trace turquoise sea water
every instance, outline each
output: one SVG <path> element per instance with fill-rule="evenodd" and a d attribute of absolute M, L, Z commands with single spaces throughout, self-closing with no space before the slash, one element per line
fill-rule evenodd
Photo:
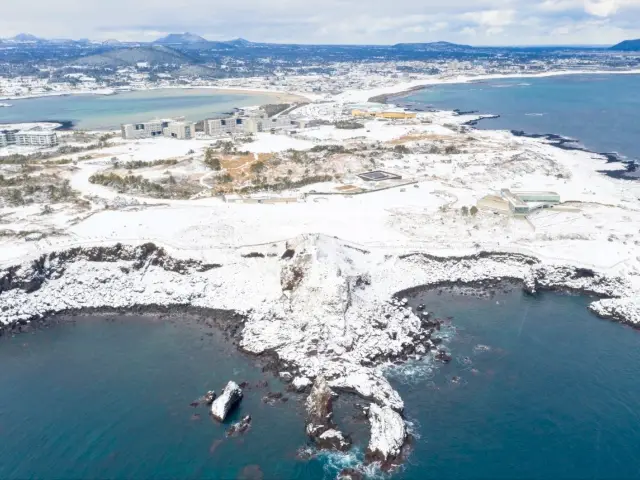
<path fill-rule="evenodd" d="M 357 453 L 350 456 L 324 456 L 308 460 L 297 458 L 297 450 L 306 444 L 302 398 L 288 393 L 289 402 L 269 407 L 260 400 L 267 391 L 283 391 L 285 385 L 262 371 L 256 359 L 240 354 L 216 332 L 179 316 L 172 322 L 154 317 L 113 317 L 114 321 L 89 316 L 45 330 L 0 340 L 0 478 L 229 478 L 334 478 L 340 468 L 355 465 L 367 440 L 367 426 L 339 417 L 343 429 L 356 432 Z M 640 335 L 628 327 L 594 318 L 586 309 L 585 297 L 546 294 L 533 299 L 516 290 L 504 294 L 501 289 L 491 300 L 428 292 L 411 300 L 413 304 L 424 303 L 438 316 L 454 317 L 442 333 L 455 360 L 451 364 L 435 366 L 427 360 L 390 371 L 390 378 L 405 400 L 407 416 L 417 437 L 407 465 L 392 477 L 402 479 L 443 478 L 637 478 L 640 473 L 640 459 L 635 452 L 640 436 L 637 400 L 640 396 L 637 368 L 640 363 Z M 218 390 L 230 379 L 255 383 L 267 379 L 270 388 L 249 388 L 234 419 L 250 413 L 253 417 L 253 428 L 242 437 L 225 439 L 224 427 L 210 420 L 204 407 L 192 408 L 188 404 L 210 388 Z"/>
<path fill-rule="evenodd" d="M 482 129 L 497 129 L 522 130 L 527 133 L 556 134 L 578 139 L 587 149 L 598 152 L 615 152 L 629 159 L 640 159 L 640 75 L 633 74 L 609 75 L 571 75 L 551 77 L 490 80 L 465 84 L 439 85 L 416 92 L 395 101 L 430 106 L 439 109 L 455 109 L 500 115 L 500 118 L 481 121 L 477 126 Z"/>
<path fill-rule="evenodd" d="M 83 95 L 57 96 L 5 101 L 13 106 L 9 108 L 0 108 L 0 123 L 9 123 L 54 120 L 73 121 L 77 128 L 98 130 L 119 129 L 121 123 L 146 121 L 151 119 L 183 116 L 188 120 L 197 121 L 213 115 L 230 111 L 235 107 L 258 105 L 269 103 L 277 103 L 273 95 L 226 93 L 209 89 L 160 89 L 155 90 L 128 92 L 111 95 Z"/>

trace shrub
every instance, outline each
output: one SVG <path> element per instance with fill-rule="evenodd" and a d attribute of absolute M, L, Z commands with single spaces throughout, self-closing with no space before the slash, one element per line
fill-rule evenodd
<path fill-rule="evenodd" d="M 256 174 L 257 175 L 261 173 L 266 169 L 266 164 L 262 161 L 258 161 L 250 166 L 250 170 L 251 172 Z"/>
<path fill-rule="evenodd" d="M 445 154 L 459 154 L 460 152 L 460 151 L 457 146 L 453 145 L 449 145 L 445 147 Z"/>
<path fill-rule="evenodd" d="M 334 124 L 337 129 L 348 129 L 346 130 L 359 129 L 364 128 L 364 124 L 358 122 L 352 121 L 338 121 Z"/>
<path fill-rule="evenodd" d="M 206 166 L 215 171 L 220 171 L 222 167 L 221 168 L 221 163 L 219 158 L 215 157 L 209 159 L 205 158 L 204 162 Z"/>

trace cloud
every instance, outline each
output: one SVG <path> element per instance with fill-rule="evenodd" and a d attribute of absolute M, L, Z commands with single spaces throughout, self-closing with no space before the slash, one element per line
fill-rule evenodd
<path fill-rule="evenodd" d="M 373 43 L 422 42 L 443 40 L 487 44 L 523 44 L 568 42 L 585 43 L 613 43 L 626 38 L 640 38 L 640 0 L 446 0 L 366 0 L 324 0 L 320 2 L 306 2 L 302 0 L 233 0 L 180 0 L 176 3 L 160 2 L 156 0 L 111 0 L 104 2 L 73 0 L 31 0 L 27 2 L 4 0 L 0 19 L 0 31 L 4 37 L 26 32 L 47 37 L 86 37 L 98 40 L 113 38 L 125 40 L 149 40 L 171 32 L 193 32 L 211 39 L 227 39 L 242 37 L 256 41 L 311 43 Z M 599 27 L 589 23 L 594 19 L 608 19 L 608 23 Z"/>
<path fill-rule="evenodd" d="M 620 6 L 617 0 L 585 0 L 585 4 L 584 7 L 586 12 L 592 15 L 600 17 L 608 17 L 613 14 L 617 12 Z"/>

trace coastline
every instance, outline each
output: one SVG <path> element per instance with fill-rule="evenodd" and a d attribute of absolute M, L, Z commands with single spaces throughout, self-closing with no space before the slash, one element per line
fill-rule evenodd
<path fill-rule="evenodd" d="M 627 174 L 636 172 L 638 164 L 638 159 L 628 159 L 615 152 L 598 152 L 579 145 L 581 139 L 576 139 L 552 133 L 528 133 L 523 130 L 507 130 L 515 137 L 523 137 L 541 140 L 554 147 L 564 150 L 585 152 L 597 156 L 601 157 L 608 163 L 620 163 L 627 166 L 626 170 L 602 171 L 598 172 L 617 179 L 628 180 L 637 180 Z M 477 118 L 464 123 L 464 125 L 471 127 L 475 127 L 479 122 L 493 119 L 500 118 L 500 115 L 482 114 Z M 460 112 L 459 115 L 470 114 L 467 112 Z M 475 114 L 479 112 L 471 112 L 469 113 Z"/>
<path fill-rule="evenodd" d="M 226 93 L 251 96 L 266 95 L 270 95 L 275 96 L 279 101 L 288 102 L 308 102 L 312 100 L 296 92 L 277 91 L 265 89 L 258 89 L 235 87 L 213 86 L 153 86 L 146 88 L 131 88 L 126 90 L 104 89 L 75 91 L 73 90 L 63 91 L 21 96 L 10 96 L 0 97 L 0 101 L 15 101 L 49 97 L 95 95 L 102 96 L 108 96 L 124 94 L 130 92 L 140 92 L 158 90 L 193 90 L 197 89 L 210 90 L 216 90 L 222 93 Z"/>
<path fill-rule="evenodd" d="M 399 458 L 398 447 L 407 442 L 403 400 L 385 377 L 383 369 L 389 364 L 436 354 L 438 350 L 430 338 L 432 325 L 403 301 L 402 293 L 412 288 L 437 288 L 442 285 L 477 285 L 484 288 L 504 279 L 518 283 L 528 293 L 553 290 L 581 293 L 598 297 L 588 308 L 599 316 L 639 328 L 640 318 L 636 262 L 632 259 L 629 271 L 612 264 L 628 251 L 590 256 L 605 242 L 579 245 L 577 254 L 565 254 L 564 239 L 542 231 L 534 244 L 521 244 L 506 231 L 507 244 L 494 243 L 494 238 L 472 237 L 471 223 L 460 214 L 460 207 L 483 193 L 488 184 L 452 186 L 451 193 L 464 194 L 445 217 L 467 225 L 472 254 L 461 254 L 456 244 L 436 237 L 425 240 L 414 226 L 439 209 L 438 202 L 418 202 L 447 183 L 444 174 L 437 183 L 424 177 L 415 191 L 385 193 L 385 202 L 375 203 L 375 196 L 338 203 L 340 198 L 322 208 L 301 204 L 273 207 L 256 206 L 255 217 L 242 215 L 253 206 L 219 204 L 205 215 L 189 217 L 186 203 L 173 203 L 177 213 L 173 218 L 170 211 L 104 212 L 96 223 L 68 230 L 74 241 L 96 242 L 93 247 L 64 248 L 58 239 L 40 241 L 31 251 L 22 244 L 8 245 L 3 263 L 12 262 L 7 268 L 0 267 L 0 324 L 23 327 L 61 312 L 121 311 L 184 308 L 232 312 L 238 348 L 259 358 L 275 358 L 274 373 L 304 383 L 325 375 L 331 388 L 338 392 L 353 392 L 379 410 L 370 420 L 375 458 L 392 463 Z M 569 151 L 570 140 L 557 136 L 533 141 L 519 140 L 519 146 L 545 155 L 561 166 L 571 165 L 571 158 L 542 146 L 555 139 Z M 358 225 L 353 209 L 333 224 L 326 220 L 348 209 L 347 203 L 361 202 L 367 213 L 382 208 L 392 214 L 376 219 L 373 214 Z M 505 141 L 508 131 L 492 134 L 499 150 L 517 143 L 513 140 Z M 568 190 L 570 200 L 592 202 L 592 198 Z M 158 248 L 166 238 L 178 240 L 179 247 Z M 608 186 L 596 181 L 593 188 L 609 194 Z M 156 244 L 134 245 L 147 235 Z M 433 132 L 450 134 L 455 128 L 446 130 L 435 124 Z M 505 181 L 503 176 L 491 178 L 492 186 Z M 296 222 L 295 213 L 304 210 L 305 218 Z M 445 243 L 442 256 L 432 253 Z M 446 121 L 457 125 L 455 117 L 448 115 Z M 398 135 L 407 132 L 392 124 Z M 368 233 L 353 235 L 359 227 Z M 502 169 L 497 162 L 486 167 Z M 106 234 L 97 222 L 110 228 Z M 491 133 L 476 138 L 490 140 Z M 594 261 L 600 268 L 585 264 Z M 264 216 L 264 226 L 256 219 Z M 162 231 L 152 228 L 162 223 Z"/>
<path fill-rule="evenodd" d="M 640 159 L 626 158 L 615 152 L 599 152 L 580 145 L 581 140 L 554 133 L 529 133 L 521 130 L 511 129 L 507 131 L 516 137 L 523 137 L 541 140 L 554 147 L 566 150 L 580 151 L 601 157 L 608 163 L 621 163 L 627 168 L 611 171 L 607 170 L 598 172 L 613 178 L 630 181 L 638 180 L 638 175 L 628 175 L 635 173 L 640 166 Z M 461 82 L 445 82 L 420 86 L 416 86 L 396 94 L 384 94 L 368 99 L 369 102 L 389 104 L 410 94 L 430 87 L 448 83 L 470 83 L 488 79 L 554 77 L 555 76 L 589 74 L 619 74 L 640 75 L 640 70 L 631 70 L 629 71 L 602 71 L 590 72 L 586 71 L 554 72 L 548 72 L 544 74 L 523 76 L 519 75 L 489 76 L 479 77 L 474 80 L 470 77 Z M 464 123 L 468 127 L 476 127 L 479 122 L 500 118 L 500 115 L 475 111 L 461 111 L 459 107 L 452 111 L 459 115 L 474 115 L 478 116 Z M 496 131 L 502 131 L 502 129 L 490 129 Z"/>
<path fill-rule="evenodd" d="M 191 256 L 177 257 L 152 244 L 137 246 L 115 245 L 57 252 L 5 269 L 0 278 L 1 295 L 4 300 L 0 320 L 11 331 L 55 314 L 106 310 L 122 312 L 191 307 L 203 311 L 231 311 L 231 336 L 245 353 L 277 359 L 271 366 L 281 378 L 298 379 L 305 384 L 320 376 L 327 377 L 331 388 L 338 392 L 352 392 L 378 406 L 382 413 L 372 419 L 372 456 L 389 465 L 394 464 L 406 439 L 405 427 L 387 430 L 380 425 L 403 423 L 404 403 L 380 370 L 387 364 L 438 353 L 440 348 L 430 340 L 434 325 L 406 306 L 406 302 L 396 297 L 406 289 L 456 285 L 482 285 L 506 279 L 519 282 L 528 293 L 551 290 L 569 291 L 595 295 L 602 299 L 592 302 L 590 309 L 634 325 L 640 308 L 628 309 L 633 289 L 623 279 L 601 274 L 587 268 L 548 264 L 534 257 L 489 251 L 465 257 L 441 257 L 419 252 L 392 255 L 357 250 L 340 240 L 317 234 L 298 237 L 276 245 L 277 256 L 267 256 L 273 247 L 255 247 L 265 256 L 243 256 L 240 252 L 230 253 L 225 262 L 195 260 Z M 328 329 L 334 333 L 325 338 L 322 333 Z M 339 331 L 343 332 L 344 340 L 336 340 Z M 349 338 L 350 350 L 341 344 Z M 624 314 L 627 308 L 633 315 Z"/>
<path fill-rule="evenodd" d="M 428 87 L 446 84 L 460 84 L 477 82 L 481 81 L 520 78 L 539 78 L 570 75 L 605 75 L 609 74 L 618 75 L 636 75 L 640 74 L 640 69 L 634 69 L 632 70 L 598 70 L 594 71 L 586 70 L 563 70 L 535 73 L 501 74 L 491 74 L 471 76 L 466 76 L 462 75 L 451 77 L 441 77 L 417 80 L 403 83 L 387 87 L 383 87 L 369 91 L 353 91 L 345 92 L 342 96 L 348 98 L 354 102 L 365 102 L 372 98 L 379 96 L 386 96 L 387 99 L 396 99 Z"/>

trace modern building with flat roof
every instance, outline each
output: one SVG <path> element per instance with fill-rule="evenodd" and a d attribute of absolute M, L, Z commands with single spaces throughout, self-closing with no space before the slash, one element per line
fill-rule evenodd
<path fill-rule="evenodd" d="M 510 211 L 517 215 L 525 215 L 538 208 L 546 208 L 560 203 L 560 196 L 556 192 L 542 191 L 521 191 L 513 192 L 508 189 L 502 189 L 500 193 L 502 198 L 508 202 Z"/>
<path fill-rule="evenodd" d="M 170 122 L 167 126 L 163 128 L 163 135 L 166 137 L 174 138 L 183 140 L 187 140 L 195 138 L 195 124 L 188 122 Z"/>
<path fill-rule="evenodd" d="M 121 129 L 122 139 L 137 139 L 150 138 L 162 136 L 179 139 L 190 139 L 195 138 L 195 123 L 187 122 L 180 120 L 151 120 L 153 121 L 131 124 L 122 124 Z"/>
<path fill-rule="evenodd" d="M 375 104 L 356 104 L 350 106 L 350 112 L 353 117 L 377 118 L 392 119 L 412 119 L 417 118 L 417 112 L 411 112 L 400 108 L 389 106 L 385 104 Z"/>
<path fill-rule="evenodd" d="M 125 124 L 121 125 L 121 133 L 123 139 L 134 139 L 151 138 L 157 136 L 163 135 L 163 128 L 167 127 L 170 121 L 153 120 L 153 121 L 131 124 Z"/>
<path fill-rule="evenodd" d="M 270 117 L 263 111 L 258 112 L 240 113 L 231 116 L 220 118 L 209 118 L 204 121 L 204 131 L 206 135 L 214 137 L 223 137 L 231 135 L 235 135 L 252 134 L 262 132 L 269 132 L 283 130 L 291 130 L 304 127 L 304 123 L 299 121 L 293 121 L 288 115 L 282 115 Z"/>
<path fill-rule="evenodd" d="M 44 148 L 52 147 L 58 145 L 58 140 L 56 132 L 49 130 L 44 130 L 39 127 L 28 130 L 4 130 L 0 131 L 0 147 L 6 147 L 11 145 L 26 146 L 32 146 Z"/>

